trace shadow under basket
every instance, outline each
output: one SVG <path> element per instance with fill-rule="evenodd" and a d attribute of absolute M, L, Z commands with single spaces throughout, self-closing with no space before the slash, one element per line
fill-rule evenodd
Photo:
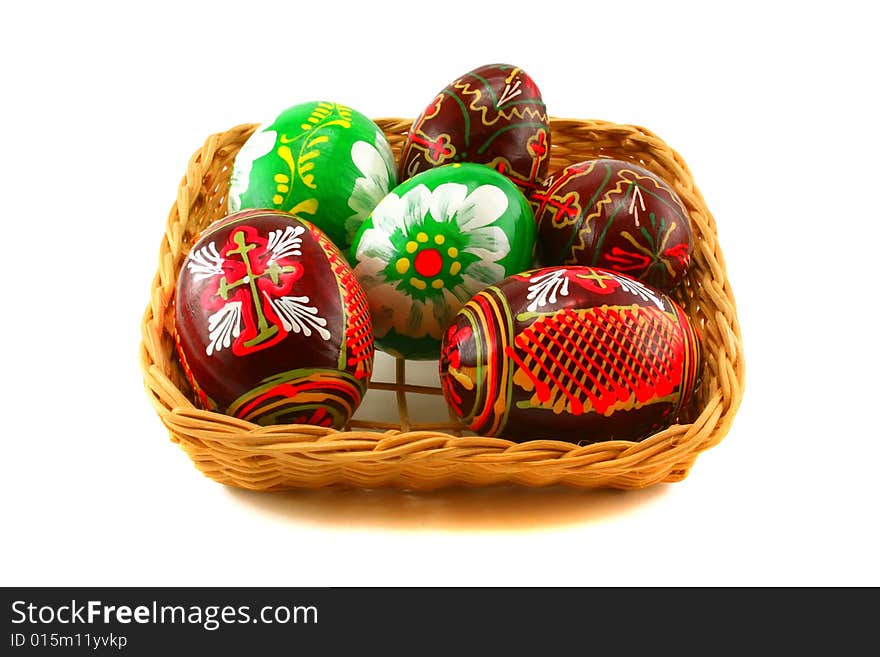
<path fill-rule="evenodd" d="M 198 409 L 174 348 L 174 296 L 178 273 L 199 232 L 226 213 L 226 191 L 234 156 L 258 125 L 247 124 L 210 136 L 190 160 L 169 215 L 159 251 L 159 267 L 152 284 L 151 297 L 143 317 L 140 362 L 148 396 L 170 436 L 205 475 L 225 485 L 260 491 L 338 486 L 427 490 L 455 485 L 484 486 L 499 484 L 631 489 L 684 479 L 700 453 L 718 444 L 729 431 L 742 397 L 744 382 L 742 340 L 735 305 L 713 219 L 682 157 L 651 132 L 641 127 L 594 120 L 551 118 L 551 171 L 589 158 L 608 157 L 632 161 L 654 172 L 671 185 L 689 211 L 694 237 L 694 251 L 687 278 L 673 294 L 701 333 L 703 358 L 701 382 L 687 419 L 638 442 L 618 440 L 581 446 L 560 440 L 537 440 L 521 443 L 470 434 L 449 421 L 423 425 L 410 421 L 408 399 L 415 395 L 432 395 L 431 403 L 446 407 L 439 388 L 406 381 L 408 361 L 397 360 L 385 382 L 375 373 L 368 391 L 383 390 L 397 400 L 397 416 L 373 422 L 354 419 L 343 431 L 308 425 L 259 426 L 233 417 Z M 411 120 L 392 118 L 374 120 L 387 136 L 397 159 Z"/>

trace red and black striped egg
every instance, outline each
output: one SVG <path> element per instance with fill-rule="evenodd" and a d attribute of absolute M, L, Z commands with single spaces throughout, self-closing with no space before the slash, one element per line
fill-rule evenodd
<path fill-rule="evenodd" d="M 601 268 L 574 266 L 541 268 L 517 274 L 481 291 L 462 307 L 444 334 L 439 365 L 443 393 L 450 410 L 471 430 L 481 435 L 500 437 L 519 442 L 536 439 L 554 439 L 583 444 L 616 439 L 638 441 L 674 423 L 693 396 L 701 366 L 700 338 L 684 310 L 665 294 L 629 276 Z"/>
<path fill-rule="evenodd" d="M 286 424 L 308 424 L 342 428 L 360 404 L 372 372 L 374 352 L 371 318 L 366 297 L 344 256 L 322 231 L 310 223 L 283 211 L 255 209 L 236 212 L 210 225 L 197 240 L 183 263 L 177 282 L 175 302 L 175 336 L 180 363 L 192 387 L 197 406 L 263 425 Z"/>

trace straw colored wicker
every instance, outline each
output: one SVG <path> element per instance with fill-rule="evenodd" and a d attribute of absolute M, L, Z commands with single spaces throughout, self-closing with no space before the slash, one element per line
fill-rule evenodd
<path fill-rule="evenodd" d="M 147 394 L 170 435 L 205 475 L 224 484 L 252 490 L 273 490 L 332 486 L 391 487 L 426 490 L 453 485 L 517 484 L 527 486 L 563 485 L 582 488 L 637 488 L 684 479 L 700 453 L 716 445 L 728 432 L 743 395 L 744 369 L 742 342 L 734 298 L 716 232 L 716 225 L 681 156 L 648 129 L 601 121 L 552 118 L 551 170 L 591 157 L 613 157 L 638 162 L 670 183 L 689 210 L 695 237 L 694 255 L 687 279 L 675 295 L 701 333 L 704 359 L 702 378 L 689 418 L 640 442 L 614 441 L 581 446 L 557 440 L 537 440 L 520 444 L 461 431 L 454 424 L 418 425 L 410 422 L 407 399 L 414 394 L 433 394 L 435 404 L 444 404 L 439 387 L 407 384 L 407 361 L 397 360 L 394 381 L 373 381 L 369 388 L 395 391 L 398 415 L 380 423 L 352 422 L 344 431 L 306 425 L 259 426 L 232 417 L 198 409 L 174 351 L 174 296 L 177 274 L 198 233 L 225 213 L 225 193 L 234 156 L 257 125 L 247 124 L 210 136 L 191 158 L 167 220 L 149 303 L 142 319 L 141 365 Z M 411 120 L 376 119 L 398 156 Z"/>

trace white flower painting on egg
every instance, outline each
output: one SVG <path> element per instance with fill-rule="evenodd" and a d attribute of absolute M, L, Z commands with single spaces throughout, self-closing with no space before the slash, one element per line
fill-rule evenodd
<path fill-rule="evenodd" d="M 352 162 L 362 175 L 355 180 L 351 196 L 348 200 L 348 205 L 354 213 L 346 220 L 346 230 L 349 240 L 352 240 L 363 222 L 386 195 L 396 182 L 396 175 L 394 169 L 394 160 L 387 140 L 378 132 L 373 145 L 365 141 L 358 141 L 353 144 L 351 150 Z"/>
<path fill-rule="evenodd" d="M 439 339 L 449 318 L 477 291 L 503 278 L 506 270 L 497 262 L 509 254 L 510 246 L 504 230 L 492 224 L 508 209 L 508 200 L 503 191 L 492 185 L 482 185 L 470 192 L 464 184 L 445 182 L 432 191 L 424 185 L 418 185 L 400 197 L 392 192 L 372 212 L 372 226 L 363 232 L 356 251 L 358 263 L 356 271 L 372 301 L 374 313 L 374 331 L 381 337 L 393 327 L 398 334 L 424 335 Z"/>
<path fill-rule="evenodd" d="M 258 129 L 245 141 L 235 158 L 235 165 L 231 174 L 230 179 L 228 206 L 230 212 L 235 212 L 241 209 L 241 196 L 248 190 L 253 163 L 260 158 L 272 152 L 277 140 L 277 133 L 273 130 Z"/>

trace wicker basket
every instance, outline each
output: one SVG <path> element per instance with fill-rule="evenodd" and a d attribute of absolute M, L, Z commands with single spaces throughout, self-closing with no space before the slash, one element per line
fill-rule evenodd
<path fill-rule="evenodd" d="M 152 284 L 151 298 L 142 320 L 141 365 L 147 394 L 173 440 L 184 449 L 198 469 L 219 483 L 260 491 L 334 486 L 391 487 L 426 490 L 455 485 L 517 484 L 527 486 L 565 485 L 574 487 L 634 489 L 685 478 L 699 453 L 717 444 L 727 434 L 742 398 L 744 379 L 742 340 L 733 296 L 716 233 L 716 225 L 682 158 L 659 138 L 644 128 L 601 121 L 552 118 L 551 170 L 592 157 L 612 157 L 637 162 L 669 182 L 689 210 L 695 238 L 694 253 L 687 279 L 674 295 L 702 334 L 704 360 L 701 385 L 696 395 L 692 416 L 640 442 L 616 441 L 579 446 L 565 441 L 539 440 L 518 444 L 502 439 L 471 435 L 452 424 L 418 425 L 410 422 L 407 399 L 413 395 L 434 395 L 433 403 L 444 405 L 439 387 L 407 384 L 407 361 L 397 360 L 393 381 L 371 381 L 370 389 L 392 390 L 397 400 L 397 421 L 365 422 L 354 419 L 344 431 L 306 425 L 259 426 L 228 416 L 198 409 L 174 350 L 174 296 L 177 274 L 199 231 L 225 214 L 225 195 L 233 158 L 257 125 L 249 123 L 209 137 L 191 159 L 169 215 L 159 252 L 159 267 Z M 411 120 L 377 119 L 397 158 Z"/>

